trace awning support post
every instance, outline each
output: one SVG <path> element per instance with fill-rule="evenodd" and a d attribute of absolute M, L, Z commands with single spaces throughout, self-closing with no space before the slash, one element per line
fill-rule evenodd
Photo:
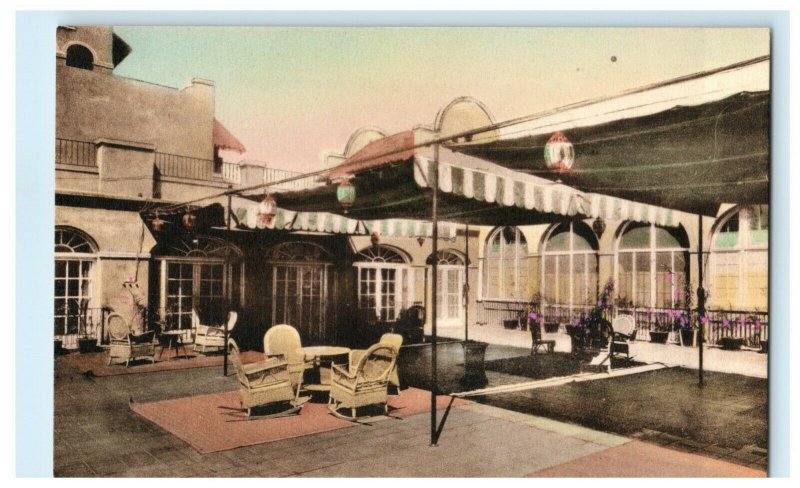
<path fill-rule="evenodd" d="M 464 309 L 465 342 L 469 341 L 468 326 L 469 322 L 468 317 L 469 291 L 469 224 L 465 224 L 465 256 L 464 279 L 463 289 Z"/>
<path fill-rule="evenodd" d="M 431 319 L 432 341 L 431 368 L 431 439 L 430 444 L 433 448 L 437 443 L 437 423 L 436 400 L 438 387 L 437 368 L 437 315 L 438 257 L 438 171 L 439 145 L 434 143 L 433 150 L 434 154 L 433 165 L 429 180 L 432 190 L 431 218 L 432 224 L 431 280 L 432 286 L 430 315 Z"/>
<path fill-rule="evenodd" d="M 226 296 L 228 314 L 231 310 L 232 300 L 232 292 L 233 288 L 231 282 L 233 274 L 231 269 L 230 250 L 232 203 L 232 195 L 228 193 L 227 200 L 227 206 L 226 225 L 227 233 L 226 237 L 225 268 L 225 273 L 227 277 L 226 281 L 227 285 Z M 224 343 L 223 348 L 223 375 L 227 377 L 228 373 L 228 342 L 229 338 L 228 325 L 228 320 L 226 316 L 226 320 L 223 326 Z"/>
<path fill-rule="evenodd" d="M 697 307 L 699 327 L 698 333 L 699 375 L 699 380 L 698 387 L 702 389 L 704 385 L 703 364 L 704 320 L 705 314 L 705 292 L 703 284 L 703 215 L 698 215 L 698 271 Z"/>

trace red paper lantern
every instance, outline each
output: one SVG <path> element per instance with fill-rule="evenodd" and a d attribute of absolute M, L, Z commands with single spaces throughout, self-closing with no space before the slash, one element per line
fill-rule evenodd
<path fill-rule="evenodd" d="M 266 195 L 263 201 L 259 205 L 257 216 L 257 227 L 262 229 L 270 226 L 277 213 L 277 205 L 274 199 L 270 195 Z"/>

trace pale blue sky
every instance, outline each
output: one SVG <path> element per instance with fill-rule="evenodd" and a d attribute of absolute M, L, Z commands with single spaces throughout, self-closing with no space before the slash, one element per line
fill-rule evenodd
<path fill-rule="evenodd" d="M 141 27 L 123 26 L 114 29 L 134 50 L 114 73 L 179 88 L 195 76 L 216 82 L 216 115 L 249 149 L 244 158 L 262 160 L 275 167 L 305 171 L 321 168 L 321 153 L 342 150 L 350 134 L 363 125 L 375 125 L 392 134 L 419 124 L 432 124 L 438 110 L 456 97 L 470 95 L 484 102 L 498 121 L 690 73 L 718 67 L 769 53 L 769 33 L 767 29 L 457 28 L 311 28 Z"/>

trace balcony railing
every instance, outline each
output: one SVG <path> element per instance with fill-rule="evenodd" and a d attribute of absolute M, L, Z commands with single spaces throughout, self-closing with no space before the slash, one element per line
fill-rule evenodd
<path fill-rule="evenodd" d="M 742 338 L 749 347 L 760 347 L 760 341 L 768 339 L 769 325 L 769 316 L 768 312 L 752 311 L 706 310 L 707 325 L 705 341 L 710 344 L 715 344 L 725 337 Z M 520 325 L 524 326 L 526 322 L 524 318 L 534 306 L 524 302 L 505 302 L 484 300 L 478 303 L 476 320 L 476 324 L 500 327 L 522 318 Z M 621 308 L 607 310 L 605 315 L 608 320 L 619 314 L 628 314 L 633 316 L 638 330 L 637 339 L 648 340 L 649 332 L 657 329 L 657 325 L 673 324 L 680 321 L 680 312 L 669 309 Z M 547 304 L 539 308 L 543 321 L 564 324 L 571 324 L 593 308 L 590 304 L 573 306 L 561 304 Z M 687 324 L 696 324 L 696 310 L 682 313 L 687 316 Z"/>
<path fill-rule="evenodd" d="M 96 145 L 92 142 L 56 138 L 55 143 L 55 163 L 87 167 L 97 167 L 96 154 Z"/>
<path fill-rule="evenodd" d="M 204 159 L 165 153 L 155 152 L 155 165 L 160 175 L 165 176 L 208 181 L 213 180 L 213 161 L 210 159 Z"/>
<path fill-rule="evenodd" d="M 231 163 L 225 162 L 223 165 L 222 175 L 225 180 L 237 185 L 246 186 L 274 182 L 302 175 L 304 173 L 280 169 L 266 167 L 252 166 L 253 165 L 246 166 L 247 172 L 243 171 L 243 166 L 237 163 Z M 297 190 L 313 188 L 320 185 L 314 177 L 306 177 L 292 181 L 281 183 L 270 188 L 282 190 Z"/>

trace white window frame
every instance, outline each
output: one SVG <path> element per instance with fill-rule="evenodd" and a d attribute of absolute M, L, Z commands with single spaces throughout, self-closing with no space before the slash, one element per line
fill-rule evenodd
<path fill-rule="evenodd" d="M 488 301 L 499 301 L 516 302 L 524 298 L 520 284 L 527 275 L 528 243 L 524 234 L 518 226 L 508 226 L 515 230 L 515 238 L 513 247 L 514 253 L 513 263 L 515 274 L 513 296 L 509 294 L 505 282 L 502 278 L 505 274 L 506 261 L 511 261 L 505 258 L 509 245 L 501 234 L 505 227 L 501 226 L 493 230 L 485 241 L 483 263 L 481 287 L 482 299 Z M 490 284 L 488 277 L 484 277 L 484 273 L 488 274 L 490 269 L 489 260 L 499 260 L 497 268 L 501 278 L 498 296 L 490 296 Z M 500 255 L 490 257 L 490 250 L 491 242 L 499 235 L 500 242 Z"/>
<path fill-rule="evenodd" d="M 53 281 L 54 291 L 54 336 L 61 337 L 74 336 L 81 331 L 69 332 L 66 316 L 58 316 L 55 312 L 55 300 L 62 299 L 66 303 L 71 299 L 87 300 L 90 305 L 96 294 L 97 270 L 98 266 L 97 247 L 89 236 L 80 230 L 68 227 L 57 226 L 54 233 L 71 233 L 75 237 L 82 240 L 81 244 L 86 244 L 92 252 L 54 251 L 54 267 L 60 262 L 64 262 L 67 267 L 67 274 L 62 278 L 55 276 Z M 78 279 L 79 297 L 71 297 L 68 292 L 68 281 Z M 57 279 L 65 279 L 65 296 L 59 296 L 55 295 L 55 283 Z M 70 262 L 78 262 L 79 276 L 70 278 L 68 271 Z M 89 269 L 86 277 L 80 276 L 80 270 L 84 262 L 89 264 Z M 63 332 L 55 335 L 56 320 L 62 320 Z M 82 291 L 84 281 L 88 283 L 88 290 L 85 295 Z M 68 245 L 72 239 L 65 243 L 63 241 L 60 245 L 72 248 L 77 247 Z"/>
<path fill-rule="evenodd" d="M 400 251 L 387 246 L 378 246 L 387 251 L 397 254 L 404 262 L 400 263 L 379 261 L 380 260 L 362 261 L 356 261 L 353 265 L 356 270 L 356 291 L 358 307 L 363 310 L 361 305 L 362 299 L 362 269 L 375 269 L 375 306 L 374 310 L 377 320 L 383 321 L 382 316 L 385 307 L 387 310 L 385 322 L 395 322 L 399 317 L 400 311 L 413 305 L 415 294 L 414 285 L 415 277 L 407 257 Z M 384 298 L 382 289 L 383 279 L 381 272 L 384 269 L 395 270 L 394 285 L 394 306 L 392 310 L 383 306 Z M 364 254 L 365 249 L 359 253 L 363 259 L 370 259 L 370 257 Z"/>
<path fill-rule="evenodd" d="M 445 286 L 446 288 L 450 284 L 447 278 L 448 273 L 455 270 L 456 274 L 458 301 L 457 312 L 455 316 L 442 316 L 439 312 L 444 311 L 446 306 L 445 300 L 448 295 L 454 295 L 448 291 L 438 296 L 437 301 L 437 320 L 441 324 L 458 324 L 463 323 L 464 317 L 464 277 L 465 259 L 462 254 L 449 249 L 439 251 L 439 257 L 437 268 L 439 275 L 437 282 L 439 287 Z"/>
<path fill-rule="evenodd" d="M 690 281 L 688 261 L 686 255 L 689 251 L 689 247 L 657 247 L 656 236 L 656 229 L 661 228 L 668 232 L 668 230 L 651 223 L 649 227 L 649 248 L 621 248 L 622 239 L 634 222 L 626 222 L 615 243 L 614 266 L 614 277 L 615 283 L 619 283 L 620 267 L 619 259 L 621 254 L 632 254 L 632 260 L 631 279 L 632 283 L 631 288 L 632 300 L 635 307 L 643 307 L 658 308 L 657 303 L 657 261 L 656 254 L 670 252 L 670 269 L 675 271 L 675 253 L 682 253 L 684 257 L 684 266 L 683 270 L 685 283 Z M 645 254 L 649 255 L 649 277 L 650 284 L 648 304 L 637 303 L 637 274 L 636 270 L 637 254 Z M 676 304 L 675 285 L 674 279 L 670 286 L 670 303 L 669 308 L 674 308 Z"/>
<path fill-rule="evenodd" d="M 769 273 L 769 259 L 768 255 L 769 241 L 763 244 L 752 244 L 750 222 L 750 216 L 745 205 L 734 207 L 719 220 L 714 229 L 711 240 L 710 264 L 711 276 L 709 289 L 710 305 L 721 308 L 732 308 L 737 310 L 747 308 L 739 305 L 746 303 L 747 299 L 747 293 L 746 278 L 748 262 L 748 256 L 763 253 L 767 253 L 767 277 Z M 736 298 L 738 305 L 730 304 L 725 304 L 715 301 L 714 293 L 715 281 L 718 275 L 717 270 L 721 255 L 735 255 L 736 264 L 738 271 Z M 734 248 L 716 248 L 716 242 L 722 229 L 729 220 L 738 214 L 739 220 L 738 240 Z M 770 231 L 768 225 L 766 233 Z"/>
<path fill-rule="evenodd" d="M 552 226 L 546 234 L 542 248 L 541 257 L 540 290 L 544 291 L 547 287 L 546 279 L 547 265 L 548 257 L 555 257 L 556 270 L 554 274 L 555 280 L 555 284 L 550 284 L 557 292 L 559 289 L 559 279 L 560 273 L 558 256 L 569 256 L 569 298 L 567 303 L 560 301 L 561 297 L 558 297 L 555 304 L 560 305 L 567 305 L 570 307 L 587 305 L 584 303 L 576 303 L 574 295 L 574 256 L 579 255 L 584 255 L 584 268 L 582 272 L 584 284 L 587 289 L 590 288 L 588 267 L 589 259 L 594 258 L 595 265 L 595 274 L 599 280 L 599 251 L 593 247 L 590 241 L 589 245 L 593 249 L 574 251 L 574 238 L 577 234 L 574 228 L 574 222 L 570 222 L 568 231 L 569 239 L 568 243 L 569 247 L 567 250 L 555 251 L 548 251 L 548 244 L 553 235 L 561 224 L 556 224 Z M 595 299 L 599 287 L 599 283 L 595 281 L 594 288 Z"/>

